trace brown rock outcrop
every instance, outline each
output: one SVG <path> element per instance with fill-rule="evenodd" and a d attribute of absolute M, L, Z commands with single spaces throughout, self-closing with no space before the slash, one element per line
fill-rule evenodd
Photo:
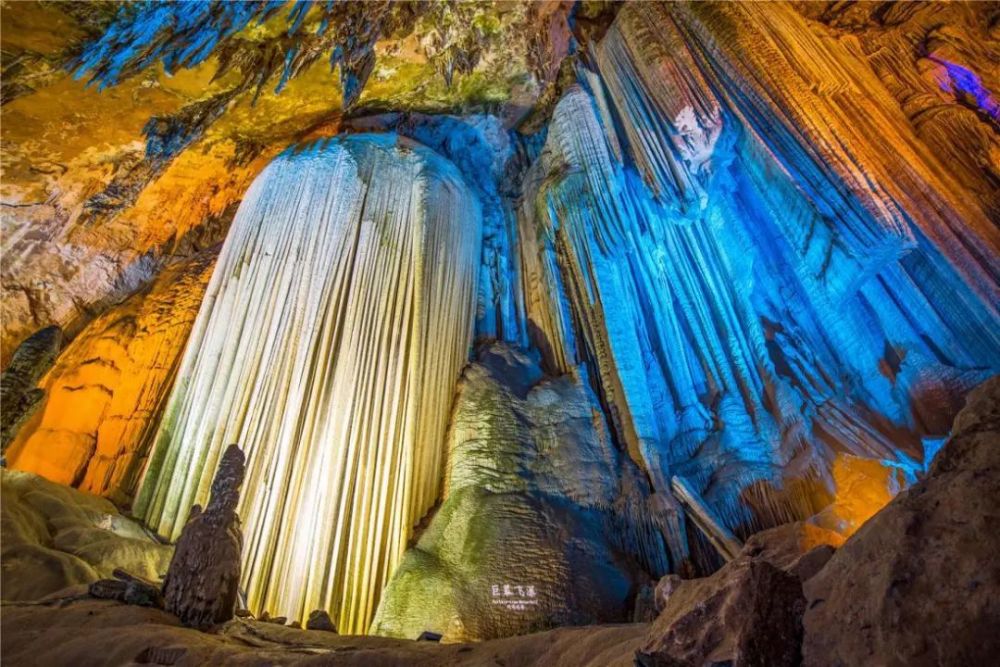
<path fill-rule="evenodd" d="M 802 632 L 801 618 L 805 607 L 802 584 L 824 565 L 843 540 L 839 534 L 804 522 L 795 522 L 757 533 L 747 541 L 737 558 L 709 577 L 684 581 L 674 573 L 663 577 L 655 588 L 656 607 L 660 614 L 651 627 L 647 640 L 637 655 L 638 664 L 653 666 L 697 665 L 723 663 L 738 665 L 792 665 L 800 663 Z"/>
<path fill-rule="evenodd" d="M 839 533 L 819 527 L 807 522 L 797 522 L 783 525 L 754 534 L 746 541 L 742 554 L 757 559 L 764 560 L 785 571 L 795 575 L 804 583 L 819 571 L 832 556 L 836 549 L 844 543 L 844 539 Z"/>
<path fill-rule="evenodd" d="M 1000 603 L 1000 561 L 996 560 L 1000 545 L 1000 377 L 994 377 L 972 392 L 955 422 L 952 437 L 935 459 L 927 478 L 902 493 L 864 525 L 804 587 L 810 605 L 805 617 L 804 661 L 810 666 L 875 665 L 992 665 L 1000 651 Z"/>
<path fill-rule="evenodd" d="M 203 630 L 233 618 L 238 594 L 242 537 L 236 508 L 245 472 L 245 460 L 243 452 L 235 445 L 230 445 L 223 454 L 213 482 L 210 501 L 204 511 L 194 509 L 180 536 L 164 582 L 165 609 L 174 614 L 187 626 Z"/>
<path fill-rule="evenodd" d="M 712 576 L 683 582 L 670 596 L 663 611 L 651 628 L 648 640 L 636 655 L 637 663 L 643 665 L 673 667 L 715 664 L 788 666 L 800 664 L 801 620 L 805 605 L 800 580 L 764 560 L 742 558 L 729 564 Z"/>

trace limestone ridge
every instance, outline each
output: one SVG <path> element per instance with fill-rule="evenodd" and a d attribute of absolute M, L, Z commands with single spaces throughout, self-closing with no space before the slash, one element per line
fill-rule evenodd
<path fill-rule="evenodd" d="M 236 511 L 245 474 L 245 457 L 238 445 L 230 445 L 223 454 L 213 480 L 209 503 L 204 510 L 195 504 L 178 540 L 163 585 L 164 608 L 176 616 L 187 626 L 203 630 L 232 619 L 236 605 L 240 579 L 240 565 L 243 543 L 239 517 Z"/>

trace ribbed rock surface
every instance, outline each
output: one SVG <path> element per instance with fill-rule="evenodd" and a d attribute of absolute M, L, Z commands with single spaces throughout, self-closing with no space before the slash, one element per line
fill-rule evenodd
<path fill-rule="evenodd" d="M 841 503 L 835 525 L 848 532 L 871 514 L 923 466 L 922 438 L 943 435 L 965 392 L 1000 367 L 996 233 L 980 200 L 961 196 L 937 157 L 915 135 L 895 101 L 865 61 L 847 45 L 831 40 L 788 5 L 725 3 L 629 3 L 594 50 L 594 65 L 556 106 L 544 146 L 525 178 L 519 227 L 527 329 L 549 367 L 563 369 L 585 362 L 596 380 L 615 435 L 650 478 L 664 509 L 660 518 L 676 569 L 688 557 L 690 532 L 672 500 L 672 487 L 688 487 L 718 517 L 723 529 L 741 534 L 815 512 L 835 495 L 865 486 L 865 466 L 850 461 L 871 462 L 884 489 L 869 493 L 872 503 Z M 879 460 L 900 470 L 886 475 Z"/>
<path fill-rule="evenodd" d="M 537 359 L 502 343 L 481 347 L 476 360 L 462 374 L 448 438 L 448 464 L 444 499 L 419 539 L 402 560 L 386 590 L 372 626 L 374 634 L 414 639 L 426 630 L 443 635 L 445 641 L 481 640 L 527 633 L 555 626 L 617 621 L 626 617 L 637 585 L 663 572 L 666 564 L 655 560 L 662 549 L 655 528 L 644 523 L 645 483 L 630 460 L 614 447 L 594 396 L 577 374 L 546 378 L 537 366 Z"/>
<path fill-rule="evenodd" d="M 203 504 L 223 447 L 236 441 L 247 454 L 247 477 L 239 509 L 244 527 L 243 575 L 250 610 L 300 620 L 317 607 L 332 611 L 342 633 L 361 633 L 368 627 L 380 593 L 405 548 L 410 531 L 436 499 L 442 470 L 443 444 L 454 387 L 471 343 L 481 242 L 480 204 L 451 163 L 417 143 L 390 135 L 354 135 L 290 148 L 260 175 L 242 203 L 219 258 L 177 376 L 134 511 L 160 534 L 176 539 L 192 504 Z"/>
<path fill-rule="evenodd" d="M 20 431 L 8 454 L 9 463 L 13 468 L 35 472 L 52 480 L 125 503 L 133 496 L 190 330 L 197 315 L 217 251 L 206 251 L 185 262 L 179 262 L 166 269 L 153 284 L 94 320 L 64 349 L 56 364 L 39 383 L 46 394 L 38 415 Z"/>
<path fill-rule="evenodd" d="M 569 2 L 551 0 L 527 3 L 356 3 L 192 2 L 145 5 L 120 14 L 112 3 L 12 3 L 3 16 L 4 119 L 3 246 L 0 365 L 6 364 L 15 346 L 36 330 L 54 323 L 74 337 L 92 318 L 150 282 L 171 259 L 220 241 L 246 188 L 274 155 L 290 144 L 337 133 L 345 99 L 358 105 L 437 112 L 487 108 L 499 111 L 508 126 L 518 121 L 552 85 L 570 45 Z M 331 56 L 343 78 L 331 73 Z"/>
<path fill-rule="evenodd" d="M 981 202 L 994 221 L 1000 213 L 1000 160 L 996 159 L 1000 148 L 1000 102 L 996 96 L 1000 86 L 1000 72 L 995 65 L 1000 56 L 1000 29 L 994 15 L 977 3 L 879 3 L 796 2 L 795 8 L 808 18 L 829 27 L 829 36 L 850 45 L 893 97 L 921 141 L 946 167 L 956 186 L 969 200 Z M 809 29 L 820 32 L 814 23 Z"/>

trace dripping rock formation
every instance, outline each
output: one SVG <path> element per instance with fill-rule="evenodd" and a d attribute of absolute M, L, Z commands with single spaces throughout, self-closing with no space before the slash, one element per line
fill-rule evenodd
<path fill-rule="evenodd" d="M 164 538 L 177 539 L 191 504 L 203 504 L 225 442 L 238 441 L 247 455 L 247 491 L 239 501 L 245 534 L 243 573 L 250 608 L 302 621 L 313 608 L 332 608 L 342 633 L 366 631 L 387 578 L 402 556 L 411 529 L 435 501 L 453 388 L 471 343 L 481 234 L 479 204 L 452 163 L 404 137 L 359 134 L 288 149 L 259 176 L 243 200 L 218 259 L 168 402 L 133 510 Z"/>
<path fill-rule="evenodd" d="M 992 3 L 706 2 L 195 0 L 189 2 L 3 3 L 0 14 L 3 181 L 0 185 L 0 423 L 3 451 L 3 657 L 80 664 L 93 642 L 116 647 L 98 657 L 109 664 L 303 660 L 302 650 L 353 663 L 662 664 L 972 664 L 992 661 L 998 579 L 994 562 L 996 379 L 1000 371 L 1000 20 Z M 164 577 L 175 542 L 182 574 L 168 576 L 167 608 L 122 608 L 129 584 Z M 84 616 L 108 620 L 62 648 L 60 629 Z M 240 443 L 240 474 L 225 448 Z M 213 494 L 214 478 L 234 483 Z"/>
<path fill-rule="evenodd" d="M 658 617 L 654 622 L 564 628 L 493 641 L 445 644 L 378 637 L 341 637 L 326 631 L 294 629 L 251 619 L 234 619 L 209 635 L 179 626 L 176 618 L 162 611 L 87 598 L 59 596 L 27 604 L 5 604 L 1 618 L 5 658 L 15 664 L 90 664 L 107 666 L 149 661 L 151 656 L 189 663 L 242 664 L 261 659 L 279 665 L 328 663 L 361 666 L 380 662 L 404 665 L 460 665 L 579 666 L 590 667 L 671 664 L 779 664 L 801 652 L 803 665 L 883 664 L 944 665 L 990 664 L 1000 645 L 994 629 L 1000 620 L 995 604 L 996 568 L 982 555 L 999 549 L 995 496 L 1000 474 L 996 461 L 1000 380 L 992 380 L 975 391 L 956 422 L 955 436 L 942 448 L 929 475 L 892 501 L 846 542 L 839 535 L 807 523 L 790 524 L 755 534 L 735 560 L 708 577 L 683 581 L 669 574 L 657 585 Z M 947 628 L 947 640 L 928 632 L 928 628 Z M 949 512 L 962 506 L 964 520 L 956 522 Z M 924 569 L 923 563 L 941 564 L 940 569 Z"/>
<path fill-rule="evenodd" d="M 232 619 L 237 602 L 243 539 L 236 510 L 245 474 L 245 456 L 238 446 L 230 445 L 223 454 L 213 480 L 210 499 L 205 510 L 195 505 L 179 537 L 163 583 L 164 609 L 176 616 L 186 626 L 203 630 Z"/>

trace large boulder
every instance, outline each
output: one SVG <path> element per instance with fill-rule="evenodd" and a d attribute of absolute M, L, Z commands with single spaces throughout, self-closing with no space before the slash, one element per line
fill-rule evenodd
<path fill-rule="evenodd" d="M 793 665 L 799 662 L 805 601 L 801 584 L 821 569 L 844 539 L 839 534 L 805 522 L 795 522 L 753 534 L 735 559 L 710 576 L 698 579 L 683 580 L 674 573 L 663 577 L 655 588 L 655 603 L 658 614 L 637 657 L 639 664 L 671 667 L 723 663 L 738 665 Z"/>
<path fill-rule="evenodd" d="M 861 528 L 804 587 L 810 605 L 804 619 L 805 636 L 803 649 L 805 664 L 816 666 L 881 665 L 993 665 L 1000 653 L 1000 524 L 1000 377 L 994 377 L 972 392 L 955 422 L 951 439 L 936 457 L 926 478 L 896 497 Z"/>
<path fill-rule="evenodd" d="M 679 582 L 669 594 L 662 612 L 652 626 L 646 642 L 637 655 L 638 664 L 660 667 L 679 667 L 721 664 L 744 665 L 790 666 L 799 664 L 802 629 L 801 620 L 805 605 L 801 582 L 796 576 L 781 570 L 765 560 L 743 556 L 725 566 L 710 577 Z"/>

